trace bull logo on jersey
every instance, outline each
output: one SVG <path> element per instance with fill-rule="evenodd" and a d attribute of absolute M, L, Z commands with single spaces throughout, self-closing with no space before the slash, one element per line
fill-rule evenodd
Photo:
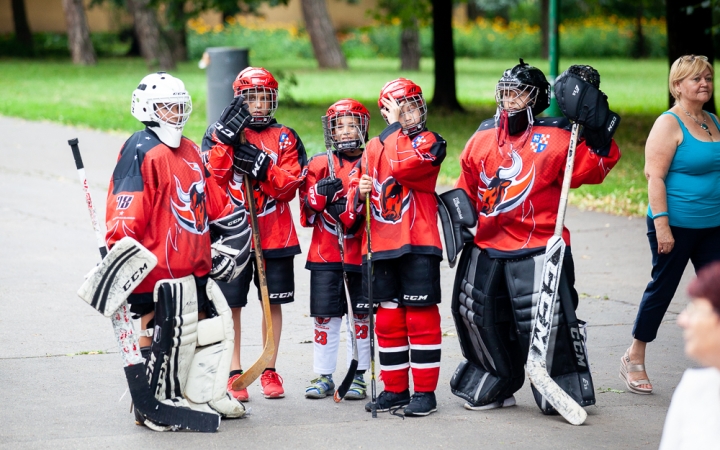
<path fill-rule="evenodd" d="M 512 151 L 512 164 L 508 167 L 499 167 L 494 177 L 490 178 L 484 173 L 484 169 L 479 173 L 481 181 L 485 184 L 485 188 L 478 186 L 478 196 L 481 200 L 481 207 L 479 213 L 487 217 L 495 216 L 512 210 L 524 202 L 531 190 L 534 183 L 535 168 L 534 163 L 531 168 L 522 178 L 518 178 L 523 170 L 523 161 L 517 152 Z"/>
<path fill-rule="evenodd" d="M 208 219 L 205 207 L 205 181 L 202 168 L 199 164 L 184 160 L 192 170 L 197 173 L 198 180 L 191 183 L 187 190 L 183 188 L 182 183 L 178 177 L 174 175 L 176 187 L 175 192 L 177 199 L 171 197 L 171 209 L 179 225 L 184 229 L 194 234 L 204 234 L 208 229 Z"/>
<path fill-rule="evenodd" d="M 373 178 L 372 211 L 374 218 L 379 221 L 385 223 L 396 223 L 401 221 L 403 214 L 409 209 L 411 192 L 404 193 L 404 188 L 392 177 L 388 177 L 382 183 Z"/>
<path fill-rule="evenodd" d="M 258 217 L 261 217 L 276 211 L 276 200 L 261 191 L 259 185 L 252 184 L 255 204 L 255 209 Z M 245 207 L 245 193 L 243 181 L 243 175 L 235 173 L 228 187 L 228 193 L 233 203 L 237 206 Z"/>

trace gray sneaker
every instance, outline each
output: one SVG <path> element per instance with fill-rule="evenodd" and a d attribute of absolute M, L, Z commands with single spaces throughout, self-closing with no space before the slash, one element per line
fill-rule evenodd
<path fill-rule="evenodd" d="M 318 399 L 324 398 L 333 395 L 335 391 L 335 385 L 333 381 L 332 376 L 321 376 L 311 381 L 311 385 L 306 388 L 305 393 L 305 398 Z"/>

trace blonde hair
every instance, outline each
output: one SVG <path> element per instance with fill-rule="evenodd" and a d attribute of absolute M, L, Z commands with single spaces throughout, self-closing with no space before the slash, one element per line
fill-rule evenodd
<path fill-rule="evenodd" d="M 672 96 L 676 99 L 676 103 L 679 99 L 679 94 L 675 86 L 675 84 L 682 81 L 689 76 L 694 76 L 708 69 L 713 77 L 714 75 L 714 69 L 705 56 L 699 55 L 684 55 L 677 59 L 671 66 L 669 77 L 669 90 Z"/>

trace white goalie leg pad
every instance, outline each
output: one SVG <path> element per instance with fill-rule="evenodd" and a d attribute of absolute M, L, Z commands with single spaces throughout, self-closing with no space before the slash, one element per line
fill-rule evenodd
<path fill-rule="evenodd" d="M 86 276 L 85 281 L 77 292 L 82 299 L 108 318 L 114 313 L 157 264 L 157 258 L 148 250 L 134 239 L 129 237 L 125 237 L 117 242 L 100 264 L 92 269 Z"/>
<path fill-rule="evenodd" d="M 354 331 L 356 335 L 356 340 L 358 348 L 358 365 L 357 370 L 367 370 L 370 366 L 370 347 L 369 324 L 369 314 L 353 314 L 354 327 Z M 349 366 L 353 358 L 352 338 L 348 335 L 347 344 L 347 361 Z"/>
<path fill-rule="evenodd" d="M 331 374 L 335 372 L 337 364 L 337 355 L 340 339 L 340 332 L 342 321 L 341 317 L 324 318 L 320 317 L 314 317 L 314 364 L 313 369 L 316 374 Z"/>
<path fill-rule="evenodd" d="M 231 311 L 220 289 L 214 281 L 208 280 L 206 288 L 208 299 L 213 306 L 217 316 L 199 321 L 198 329 L 198 345 L 193 358 L 188 379 L 184 393 L 185 397 L 190 403 L 191 408 L 198 410 L 215 412 L 226 418 L 239 418 L 245 415 L 245 407 L 227 392 L 227 381 L 231 363 L 234 346 L 234 331 Z"/>
<path fill-rule="evenodd" d="M 151 357 L 148 366 L 148 373 L 156 398 L 174 406 L 187 406 L 183 394 L 197 342 L 198 311 L 195 278 L 191 275 L 183 278 L 158 281 L 154 289 L 155 312 L 155 326 L 151 348 Z"/>

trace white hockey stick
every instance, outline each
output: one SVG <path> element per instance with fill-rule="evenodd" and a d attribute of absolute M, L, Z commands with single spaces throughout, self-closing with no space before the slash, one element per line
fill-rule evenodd
<path fill-rule="evenodd" d="M 542 285 L 530 339 L 530 347 L 526 364 L 526 370 L 530 380 L 540 394 L 570 423 L 574 425 L 582 425 L 586 419 L 588 413 L 576 402 L 550 377 L 546 363 L 548 344 L 551 333 L 555 307 L 566 245 L 562 237 L 566 210 L 574 163 L 574 158 L 581 125 L 573 124 L 562 187 L 557 219 L 554 233 L 548 242 L 546 249 L 542 275 Z"/>
<path fill-rule="evenodd" d="M 140 347 L 129 312 L 129 307 L 125 299 L 111 316 L 114 333 L 118 342 L 120 353 L 123 360 L 124 369 L 134 407 L 153 423 L 168 426 L 174 429 L 185 429 L 204 432 L 215 432 L 219 428 L 220 416 L 215 414 L 174 407 L 160 402 L 154 395 L 150 387 L 145 371 L 145 361 L 140 352 Z M 104 238 L 98 223 L 95 210 L 90 193 L 78 144 L 78 138 L 67 141 L 72 150 L 78 174 L 85 194 L 85 198 L 101 257 L 105 258 L 107 251 Z"/>

